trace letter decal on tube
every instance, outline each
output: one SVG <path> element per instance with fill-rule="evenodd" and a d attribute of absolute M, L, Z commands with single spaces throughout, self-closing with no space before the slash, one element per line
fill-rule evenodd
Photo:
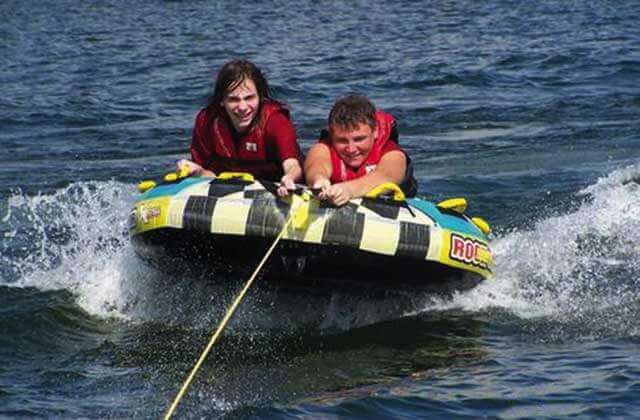
<path fill-rule="evenodd" d="M 453 233 L 452 232 L 451 237 L 450 258 L 457 261 L 467 264 L 470 264 L 485 269 L 489 269 L 485 255 L 490 254 L 487 245 L 472 238 L 463 237 Z"/>

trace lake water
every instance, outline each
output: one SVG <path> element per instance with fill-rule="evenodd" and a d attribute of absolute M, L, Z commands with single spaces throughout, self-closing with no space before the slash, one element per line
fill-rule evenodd
<path fill-rule="evenodd" d="M 155 418 L 162 416 L 244 278 L 202 279 L 169 277 L 148 267 L 135 256 L 125 231 L 138 180 L 163 174 L 188 152 L 193 117 L 206 100 L 215 70 L 230 58 L 247 57 L 264 68 L 277 98 L 289 104 L 303 149 L 308 149 L 324 125 L 329 108 L 340 95 L 362 92 L 399 120 L 400 142 L 413 157 L 422 197 L 433 200 L 462 196 L 470 203 L 469 213 L 486 218 L 494 228 L 492 242 L 497 264 L 495 277 L 473 290 L 446 299 L 416 294 L 369 297 L 337 292 L 330 295 L 278 292 L 259 286 L 252 289 L 176 411 L 180 418 L 240 417 L 421 418 L 636 417 L 640 411 L 640 184 L 640 133 L 640 5 L 635 1 L 551 1 L 297 2 L 111 1 L 95 2 L 11 0 L 0 3 L 0 236 L 0 417 Z"/>

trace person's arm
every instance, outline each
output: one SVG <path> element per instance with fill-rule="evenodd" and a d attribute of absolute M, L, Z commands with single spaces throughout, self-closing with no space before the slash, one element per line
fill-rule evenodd
<path fill-rule="evenodd" d="M 185 167 L 189 168 L 189 176 L 209 176 L 213 177 L 216 175 L 213 172 L 207 169 L 203 168 L 203 165 L 211 159 L 212 153 L 206 141 L 206 130 L 205 128 L 207 116 L 205 110 L 201 110 L 196 116 L 192 133 L 192 139 L 190 148 L 191 154 L 191 160 L 183 159 L 179 160 L 176 164 L 177 171 L 181 171 Z"/>
<path fill-rule="evenodd" d="M 325 188 L 331 185 L 330 179 L 332 174 L 332 165 L 330 151 L 329 147 L 322 143 L 316 143 L 311 148 L 308 153 L 304 163 L 304 171 L 307 184 L 313 188 Z"/>
<path fill-rule="evenodd" d="M 288 189 L 295 189 L 295 182 L 302 181 L 302 170 L 300 162 L 300 149 L 297 142 L 297 137 L 294 126 L 286 116 L 280 113 L 275 113 L 269 120 L 265 130 L 268 143 L 275 145 L 277 156 L 280 160 L 282 165 L 283 175 L 280 180 L 281 184 L 277 191 L 279 196 L 288 196 Z"/>
<path fill-rule="evenodd" d="M 396 184 L 400 184 L 404 178 L 406 170 L 406 156 L 401 150 L 394 150 L 384 154 L 374 170 L 371 172 L 359 178 L 349 181 L 335 184 L 325 189 L 321 195 L 321 198 L 325 198 L 337 206 L 341 206 L 347 203 L 350 199 L 364 196 L 375 187 L 386 182 L 392 182 Z"/>
<path fill-rule="evenodd" d="M 282 166 L 284 174 L 281 179 L 281 185 L 278 190 L 279 196 L 284 196 L 288 195 L 288 190 L 292 190 L 295 189 L 295 182 L 302 180 L 302 169 L 299 162 L 298 158 L 289 158 L 282 162 Z"/>

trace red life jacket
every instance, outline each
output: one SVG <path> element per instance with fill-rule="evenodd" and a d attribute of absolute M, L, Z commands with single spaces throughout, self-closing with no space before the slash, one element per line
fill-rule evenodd
<path fill-rule="evenodd" d="M 209 141 L 213 144 L 214 154 L 202 165 L 217 174 L 228 171 L 233 172 L 248 172 L 257 177 L 279 180 L 283 174 L 282 165 L 272 154 L 268 153 L 264 130 L 270 117 L 279 111 L 290 120 L 289 111 L 281 104 L 275 101 L 264 101 L 259 119 L 248 132 L 235 141 L 233 137 L 229 118 L 223 111 L 211 121 L 208 113 L 204 109 L 201 113 L 206 120 L 207 127 L 205 131 Z"/>
<path fill-rule="evenodd" d="M 395 120 L 393 116 L 377 109 L 375 116 L 377 128 L 377 136 L 370 152 L 363 164 L 357 169 L 352 168 L 345 164 L 333 146 L 329 138 L 324 138 L 320 140 L 325 144 L 329 146 L 331 157 L 332 168 L 331 183 L 336 183 L 348 181 L 361 177 L 374 170 L 382 157 L 385 148 L 389 142 L 397 142 L 397 139 L 391 139 L 391 135 Z M 394 149 L 400 150 L 398 145 Z"/>

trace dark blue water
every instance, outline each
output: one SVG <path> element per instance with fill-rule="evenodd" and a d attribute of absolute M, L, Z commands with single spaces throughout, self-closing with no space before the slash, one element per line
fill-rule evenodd
<path fill-rule="evenodd" d="M 337 292 L 331 295 L 289 294 L 258 287 L 252 290 L 179 407 L 180 417 L 343 417 L 347 418 L 452 417 L 634 417 L 639 412 L 640 378 L 640 186 L 628 180 L 640 177 L 640 7 L 636 1 L 348 2 L 288 2 L 116 1 L 93 2 L 8 0 L 0 3 L 0 201 L 0 417 L 157 418 L 164 413 L 243 279 L 172 278 L 152 270 L 135 257 L 126 234 L 126 218 L 140 179 L 161 175 L 187 152 L 193 118 L 210 89 L 214 70 L 230 58 L 247 57 L 267 72 L 276 97 L 290 104 L 303 148 L 312 144 L 334 99 L 349 92 L 363 92 L 400 120 L 401 142 L 412 155 L 424 198 L 465 196 L 472 212 L 492 222 L 497 265 L 495 279 L 449 300 L 418 295 L 358 296 Z"/>

